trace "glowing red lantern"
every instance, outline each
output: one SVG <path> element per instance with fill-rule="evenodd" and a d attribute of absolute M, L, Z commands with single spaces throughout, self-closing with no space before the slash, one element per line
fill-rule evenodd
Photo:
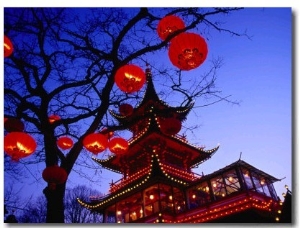
<path fill-rule="evenodd" d="M 200 35 L 193 33 L 182 33 L 172 39 L 169 48 L 169 52 L 168 52 L 170 60 L 172 64 L 182 70 L 189 70 L 194 69 L 201 65 L 205 60 L 207 56 L 208 52 L 208 48 L 205 40 Z"/>
<path fill-rule="evenodd" d="M 16 118 L 7 118 L 5 122 L 4 121 L 4 126 L 5 130 L 7 130 L 9 132 L 22 132 L 24 129 L 24 125 L 22 121 Z"/>
<path fill-rule="evenodd" d="M 101 152 L 105 150 L 106 149 L 108 144 L 108 140 L 106 136 L 102 134 L 98 133 L 93 133 L 88 135 L 84 138 L 83 143 L 84 147 L 89 151 L 96 155 Z"/>
<path fill-rule="evenodd" d="M 181 121 L 176 118 L 172 117 L 168 118 L 166 118 L 160 121 L 160 127 L 161 131 L 165 134 L 172 135 L 177 134 L 181 129 Z"/>
<path fill-rule="evenodd" d="M 128 141 L 122 138 L 118 137 L 114 138 L 109 141 L 109 145 L 108 146 L 111 152 L 115 153 L 116 154 L 123 154 L 127 152 L 128 148 Z"/>
<path fill-rule="evenodd" d="M 60 148 L 65 150 L 66 149 L 70 149 L 73 145 L 73 140 L 70 138 L 66 136 L 64 136 L 60 137 L 57 141 L 57 144 Z"/>
<path fill-rule="evenodd" d="M 132 114 L 134 109 L 133 109 L 132 105 L 128 104 L 124 104 L 126 103 L 122 104 L 119 106 L 119 110 L 120 114 L 124 116 L 128 116 Z"/>
<path fill-rule="evenodd" d="M 157 32 L 159 36 L 162 40 L 164 40 L 171 34 L 180 29 L 183 29 L 185 26 L 183 20 L 178 17 L 174 15 L 170 15 L 161 19 L 158 24 L 157 28 Z"/>
<path fill-rule="evenodd" d="M 32 154 L 36 149 L 37 145 L 35 140 L 29 135 L 23 132 L 11 132 L 4 137 L 4 151 L 13 159 L 11 160 L 17 161 L 22 158 L 26 157 Z"/>
<path fill-rule="evenodd" d="M 48 118 L 50 123 L 54 123 L 56 121 L 61 119 L 60 116 L 56 115 L 50 115 Z"/>
<path fill-rule="evenodd" d="M 115 82 L 118 87 L 124 92 L 129 93 L 135 92 L 141 89 L 146 81 L 146 77 L 144 72 L 140 67 L 130 64 L 132 65 L 125 65 L 119 68 L 116 73 L 115 78 Z"/>
<path fill-rule="evenodd" d="M 65 170 L 57 165 L 53 165 L 53 166 L 46 167 L 42 173 L 42 176 L 45 181 L 49 184 L 49 188 L 52 190 L 56 189 L 56 185 L 65 183 L 67 179 L 68 174 L 67 173 Z"/>
<path fill-rule="evenodd" d="M 12 54 L 14 47 L 13 49 L 13 45 L 11 41 L 8 37 L 4 35 L 4 57 L 8 57 Z"/>

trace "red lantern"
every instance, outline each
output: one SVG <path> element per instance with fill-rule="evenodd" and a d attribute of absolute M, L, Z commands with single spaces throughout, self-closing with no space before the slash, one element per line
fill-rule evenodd
<path fill-rule="evenodd" d="M 160 128 L 161 130 L 164 134 L 173 135 L 177 134 L 181 129 L 181 121 L 176 118 L 172 117 L 168 118 L 167 118 L 160 121 Z"/>
<path fill-rule="evenodd" d="M 108 140 L 106 136 L 102 134 L 98 133 L 93 133 L 88 135 L 84 138 L 83 143 L 84 147 L 89 151 L 96 155 L 101 152 L 105 150 L 106 149 L 108 144 Z"/>
<path fill-rule="evenodd" d="M 13 49 L 13 45 L 11 41 L 8 37 L 4 35 L 4 57 L 8 57 L 12 54 L 14 47 Z"/>
<path fill-rule="evenodd" d="M 61 119 L 60 116 L 56 115 L 50 115 L 49 117 L 49 121 L 50 123 L 54 123 L 56 121 Z"/>
<path fill-rule="evenodd" d="M 180 29 L 183 29 L 185 26 L 184 22 L 178 17 L 174 15 L 170 15 L 161 19 L 159 23 L 158 22 L 157 32 L 159 36 L 162 40 L 164 40 L 171 34 Z"/>
<path fill-rule="evenodd" d="M 169 52 L 168 52 L 170 60 L 172 64 L 182 70 L 189 70 L 194 69 L 201 65 L 205 60 L 207 56 L 208 52 L 206 41 L 200 35 L 193 33 L 182 33 L 172 39 L 169 48 Z"/>
<path fill-rule="evenodd" d="M 121 104 L 119 107 L 119 111 L 121 115 L 126 116 L 128 116 L 132 114 L 133 113 L 133 109 L 132 105 L 128 104 Z"/>
<path fill-rule="evenodd" d="M 51 190 L 55 190 L 57 184 L 62 184 L 66 182 L 68 174 L 67 173 L 65 170 L 57 165 L 53 165 L 53 166 L 46 167 L 42 173 L 42 176 L 45 181 L 48 182 L 49 186 L 49 187 Z"/>
<path fill-rule="evenodd" d="M 70 138 L 66 136 L 64 136 L 60 137 L 57 141 L 57 144 L 60 148 L 65 150 L 66 149 L 70 149 L 73 145 L 73 140 Z"/>
<path fill-rule="evenodd" d="M 22 132 L 24 129 L 24 125 L 22 121 L 16 118 L 7 118 L 5 122 L 4 121 L 4 126 L 5 130 L 7 130 L 9 132 Z"/>
<path fill-rule="evenodd" d="M 26 157 L 32 154 L 36 149 L 37 145 L 34 139 L 29 135 L 25 133 L 21 132 L 11 132 L 4 137 L 4 151 L 13 159 L 11 160 L 17 161 L 22 158 Z"/>
<path fill-rule="evenodd" d="M 135 92 L 141 89 L 146 81 L 146 77 L 144 71 L 139 67 L 135 65 L 125 65 L 121 67 L 120 67 L 116 73 L 115 78 L 115 82 L 118 87 L 124 92 L 129 93 Z"/>
<path fill-rule="evenodd" d="M 108 146 L 111 152 L 115 153 L 116 154 L 122 154 L 126 152 L 127 152 L 128 148 L 128 144 L 127 140 L 126 140 L 122 138 L 121 138 L 118 137 L 114 138 L 109 141 L 109 145 Z"/>

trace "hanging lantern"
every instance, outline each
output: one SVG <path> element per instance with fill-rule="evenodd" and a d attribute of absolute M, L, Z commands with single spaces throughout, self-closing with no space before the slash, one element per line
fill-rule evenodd
<path fill-rule="evenodd" d="M 26 157 L 32 154 L 36 149 L 37 145 L 34 139 L 29 135 L 25 133 L 21 132 L 11 132 L 4 137 L 4 151 L 13 159 L 11 160 L 17 161 L 22 158 Z"/>
<path fill-rule="evenodd" d="M 181 129 L 181 121 L 176 118 L 172 117 L 168 118 L 166 118 L 160 121 L 160 128 L 161 130 L 164 134 L 173 135 L 177 134 Z"/>
<path fill-rule="evenodd" d="M 146 80 L 146 77 L 144 71 L 139 67 L 135 65 L 125 65 L 121 67 L 120 67 L 116 73 L 115 78 L 115 82 L 116 84 L 123 92 L 130 93 L 138 91 L 142 88 Z"/>
<path fill-rule="evenodd" d="M 9 57 L 13 52 L 13 45 L 10 39 L 5 35 L 4 36 L 4 57 Z"/>
<path fill-rule="evenodd" d="M 132 114 L 133 113 L 133 109 L 132 105 L 124 103 L 125 104 L 121 104 L 119 107 L 119 111 L 122 116 L 128 116 Z"/>
<path fill-rule="evenodd" d="M 70 138 L 66 136 L 64 136 L 60 137 L 57 141 L 58 148 L 59 146 L 60 148 L 65 150 L 66 149 L 70 149 L 73 145 L 73 140 Z"/>
<path fill-rule="evenodd" d="M 6 118 L 6 121 L 4 123 L 4 127 L 6 131 L 11 132 L 23 132 L 24 130 L 24 125 L 22 121 L 16 118 Z"/>
<path fill-rule="evenodd" d="M 88 135 L 84 138 L 83 143 L 84 147 L 89 151 L 96 155 L 101 152 L 105 150 L 106 149 L 108 144 L 108 140 L 106 136 L 102 134 L 98 133 L 93 133 Z"/>
<path fill-rule="evenodd" d="M 61 119 L 60 116 L 56 115 L 50 115 L 48 118 L 50 123 L 55 123 L 53 122 L 57 121 Z"/>
<path fill-rule="evenodd" d="M 119 154 L 125 154 L 123 153 L 127 152 L 128 148 L 128 141 L 122 138 L 118 137 L 114 138 L 109 141 L 109 145 L 108 146 L 111 152 L 112 152 L 118 155 Z"/>
<path fill-rule="evenodd" d="M 169 52 L 168 52 L 170 60 L 172 64 L 182 70 L 189 70 L 194 69 L 200 66 L 205 60 L 207 56 L 208 52 L 208 48 L 205 40 L 200 35 L 193 33 L 182 33 L 172 39 L 169 48 Z"/>
<path fill-rule="evenodd" d="M 57 165 L 53 165 L 53 166 L 46 167 L 42 173 L 42 176 L 45 181 L 49 184 L 49 188 L 52 190 L 54 190 L 56 189 L 56 185 L 65 183 L 67 179 L 68 174 L 67 173 L 65 170 Z"/>
<path fill-rule="evenodd" d="M 158 24 L 157 28 L 157 32 L 159 36 L 162 40 L 164 40 L 171 34 L 180 29 L 183 29 L 185 26 L 183 20 L 178 17 L 174 15 L 170 15 L 161 19 Z"/>

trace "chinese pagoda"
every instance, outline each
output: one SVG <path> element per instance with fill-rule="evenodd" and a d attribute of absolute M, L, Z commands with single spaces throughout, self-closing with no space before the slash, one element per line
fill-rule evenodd
<path fill-rule="evenodd" d="M 81 205 L 92 211 L 97 212 L 103 216 L 103 223 L 211 223 L 236 222 L 240 223 L 257 222 L 276 222 L 280 216 L 282 204 L 275 191 L 273 185 L 278 179 L 254 167 L 242 160 L 237 161 L 209 175 L 199 175 L 190 171 L 208 159 L 218 150 L 219 146 L 209 150 L 189 144 L 185 137 L 178 135 L 182 123 L 192 108 L 193 104 L 182 107 L 171 107 L 159 99 L 154 87 L 150 70 L 146 69 L 147 87 L 143 99 L 136 108 L 126 104 L 128 108 L 117 113 L 111 110 L 111 114 L 121 125 L 125 126 L 134 134 L 129 143 L 128 151 L 124 154 L 111 155 L 106 159 L 92 159 L 105 168 L 123 175 L 120 180 L 111 184 L 108 194 L 100 198 L 91 198 L 90 202 L 78 201 Z"/>

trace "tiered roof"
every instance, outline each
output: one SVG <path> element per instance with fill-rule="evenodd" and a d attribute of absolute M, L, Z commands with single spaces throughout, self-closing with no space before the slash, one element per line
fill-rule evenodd
<path fill-rule="evenodd" d="M 156 92 L 153 84 L 151 72 L 148 68 L 146 71 L 147 79 L 147 88 L 140 104 L 133 109 L 133 113 L 130 115 L 122 115 L 113 111 L 109 111 L 121 124 L 126 126 L 134 132 L 134 136 L 129 141 L 129 149 L 127 153 L 123 155 L 113 155 L 104 160 L 92 158 L 98 163 L 104 167 L 118 173 L 122 173 L 126 175 L 130 175 L 133 173 L 150 165 L 149 150 L 153 150 L 149 147 L 155 147 L 160 149 L 158 155 L 162 161 L 171 164 L 177 164 L 175 163 L 185 161 L 185 166 L 187 170 L 195 167 L 211 157 L 216 150 L 220 147 L 218 146 L 210 150 L 204 150 L 204 148 L 189 144 L 185 137 L 178 135 L 170 135 L 163 132 L 160 127 L 160 122 L 161 118 L 174 117 L 181 121 L 185 120 L 187 115 L 193 106 L 192 104 L 182 107 L 173 107 L 168 105 L 159 98 Z M 135 171 L 134 166 L 138 167 Z M 169 167 L 166 163 L 165 167 Z M 131 168 L 131 172 L 127 170 Z"/>
<path fill-rule="evenodd" d="M 105 207 L 105 205 L 128 193 L 132 190 L 142 189 L 144 184 L 152 179 L 157 180 L 161 178 L 174 184 L 179 185 L 188 186 L 201 178 L 201 177 L 190 170 L 210 158 L 218 149 L 219 145 L 210 150 L 204 150 L 204 148 L 189 144 L 185 137 L 177 134 L 168 134 L 161 130 L 160 121 L 165 118 L 172 117 L 184 122 L 193 105 L 193 103 L 183 107 L 172 107 L 160 100 L 155 90 L 152 80 L 151 72 L 148 68 L 146 71 L 147 77 L 147 87 L 143 98 L 140 104 L 134 108 L 130 115 L 123 115 L 110 110 L 111 115 L 118 120 L 120 124 L 126 126 L 133 132 L 133 136 L 129 141 L 129 146 L 128 150 L 125 154 L 117 155 L 112 155 L 105 159 L 101 159 L 93 158 L 93 160 L 105 168 L 115 172 L 123 174 L 123 178 L 117 182 L 111 184 L 110 194 L 96 203 L 89 204 L 79 201 L 82 205 L 92 209 Z"/>

